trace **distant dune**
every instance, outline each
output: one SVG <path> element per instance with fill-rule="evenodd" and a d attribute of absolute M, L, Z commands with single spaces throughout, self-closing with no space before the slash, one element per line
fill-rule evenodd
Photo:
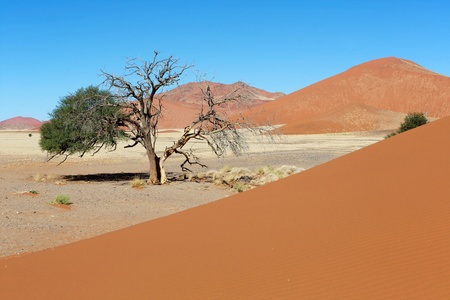
<path fill-rule="evenodd" d="M 191 82 L 180 86 L 170 91 L 158 95 L 164 96 L 164 109 L 162 118 L 160 120 L 160 128 L 183 128 L 191 123 L 198 115 L 201 110 L 202 102 L 202 94 L 199 83 L 195 82 Z M 245 106 L 240 106 L 232 105 L 229 107 L 223 107 L 223 110 L 231 114 L 241 112 L 249 107 L 256 107 L 285 95 L 282 93 L 271 93 L 248 85 L 242 82 L 238 82 L 231 84 L 225 84 L 212 82 L 208 82 L 214 97 L 218 99 L 225 96 L 238 89 L 238 94 L 244 97 L 247 102 Z"/>
<path fill-rule="evenodd" d="M 38 131 L 40 127 L 44 122 L 42 122 L 36 119 L 27 117 L 23 117 L 19 116 L 20 117 L 16 117 L 5 120 L 0 122 L 0 130 L 11 131 Z"/>
<path fill-rule="evenodd" d="M 289 124 L 297 122 L 303 122 L 302 126 L 291 124 L 291 130 L 296 127 L 300 129 L 299 134 L 307 126 L 315 127 L 318 131 L 324 131 L 327 127 L 321 128 L 316 119 L 311 119 L 312 123 L 308 126 L 305 122 L 307 118 L 318 116 L 324 113 L 339 109 L 355 103 L 361 103 L 376 109 L 402 113 L 415 112 L 423 112 L 432 118 L 441 118 L 450 114 L 450 78 L 428 70 L 413 62 L 393 57 L 388 57 L 367 62 L 356 66 L 344 72 L 321 81 L 259 107 L 253 110 L 253 118 L 261 123 L 275 116 L 275 123 L 282 124 Z M 335 126 L 347 128 L 354 132 L 357 127 L 353 128 L 348 123 Z M 362 124 L 370 121 L 361 119 Z M 375 115 L 371 114 L 367 117 L 372 119 Z M 335 114 L 334 119 L 339 117 Z M 323 126 L 328 126 L 326 122 Z"/>
<path fill-rule="evenodd" d="M 259 188 L 176 214 L 93 238 L 45 251 L 14 257 L 0 259 L 0 299 L 447 299 L 450 294 L 450 209 L 448 180 L 450 175 L 450 117 L 446 117 L 367 147 L 319 166 Z"/>
<path fill-rule="evenodd" d="M 238 82 L 231 84 L 225 84 L 207 81 L 215 97 L 222 97 L 232 92 L 237 89 L 239 89 L 239 94 L 245 97 L 252 102 L 267 101 L 274 100 L 286 95 L 279 92 L 275 93 L 271 93 L 248 85 L 242 82 Z M 200 88 L 200 83 L 196 82 L 186 83 L 175 88 L 170 91 L 159 94 L 170 100 L 191 103 L 201 103 L 202 95 Z"/>

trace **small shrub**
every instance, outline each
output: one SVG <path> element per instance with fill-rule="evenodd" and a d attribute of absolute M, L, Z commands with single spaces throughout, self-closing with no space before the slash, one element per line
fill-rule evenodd
<path fill-rule="evenodd" d="M 258 175 L 263 175 L 265 174 L 265 170 L 264 167 L 260 167 L 256 169 L 255 173 Z"/>
<path fill-rule="evenodd" d="M 184 178 L 188 180 L 188 181 L 192 181 L 194 176 L 193 173 L 189 172 L 190 173 L 186 173 L 184 176 Z"/>
<path fill-rule="evenodd" d="M 139 189 L 144 187 L 145 183 L 145 181 L 141 179 L 142 178 L 136 176 L 130 183 L 130 186 L 133 188 L 137 188 Z"/>
<path fill-rule="evenodd" d="M 265 180 L 266 180 L 267 183 L 273 182 L 278 180 L 280 179 L 278 175 L 272 173 L 267 175 Z"/>
<path fill-rule="evenodd" d="M 284 178 L 292 174 L 297 173 L 301 171 L 302 170 L 294 166 L 288 166 L 284 165 L 274 170 L 273 174 L 277 175 L 280 179 L 283 178 Z"/>
<path fill-rule="evenodd" d="M 237 181 L 235 179 L 235 175 L 231 174 L 228 174 L 222 179 L 223 183 L 224 183 L 228 185 L 232 186 L 233 182 Z"/>
<path fill-rule="evenodd" d="M 227 164 L 225 165 L 224 165 L 222 169 L 221 168 L 220 172 L 225 173 L 227 173 L 231 171 L 232 170 L 232 166 L 228 164 Z"/>
<path fill-rule="evenodd" d="M 58 175 L 54 174 L 51 174 L 46 176 L 47 180 L 48 180 L 52 181 L 58 178 Z"/>
<path fill-rule="evenodd" d="M 252 181 L 254 176 L 255 175 L 240 175 L 235 181 L 241 182 L 244 183 L 248 183 Z"/>
<path fill-rule="evenodd" d="M 400 128 L 395 132 L 389 134 L 385 136 L 385 139 L 395 135 L 415 128 L 424 125 L 428 123 L 428 119 L 426 117 L 423 113 L 413 112 L 415 113 L 408 113 L 405 118 L 403 123 L 401 123 Z"/>
<path fill-rule="evenodd" d="M 275 172 L 275 169 L 269 165 L 262 167 L 260 167 L 254 172 L 258 175 L 267 175 Z"/>
<path fill-rule="evenodd" d="M 239 193 L 244 191 L 244 189 L 243 185 L 238 182 L 239 183 L 237 183 L 233 186 L 233 190 L 237 192 L 239 192 Z"/>
<path fill-rule="evenodd" d="M 206 173 L 199 173 L 196 175 L 196 179 L 197 178 L 200 180 L 204 179 L 207 175 Z"/>
<path fill-rule="evenodd" d="M 29 193 L 32 194 L 36 194 L 37 196 L 38 192 L 34 190 L 30 190 Z"/>
<path fill-rule="evenodd" d="M 230 173 L 237 175 L 248 175 L 252 173 L 249 169 L 245 168 L 236 167 L 231 169 Z"/>
<path fill-rule="evenodd" d="M 47 203 L 52 204 L 56 204 L 67 205 L 71 204 L 70 202 L 70 198 L 68 195 L 58 194 L 53 201 L 50 201 Z"/>
<path fill-rule="evenodd" d="M 428 123 L 427 119 L 423 113 L 413 112 L 415 113 L 410 113 L 405 117 L 404 122 L 400 125 L 399 132 L 399 133 L 404 132 L 417 127 L 424 125 Z"/>
<path fill-rule="evenodd" d="M 390 137 L 394 136 L 398 134 L 397 130 L 396 132 L 392 132 L 388 134 L 384 137 L 386 139 Z"/>
<path fill-rule="evenodd" d="M 34 176 L 33 178 L 35 182 L 45 182 L 45 176 L 39 173 L 35 175 Z"/>
<path fill-rule="evenodd" d="M 219 185 L 224 184 L 224 183 L 223 179 L 216 179 L 213 181 L 215 185 Z"/>
<path fill-rule="evenodd" d="M 33 180 L 36 182 L 40 182 L 53 181 L 57 179 L 58 179 L 59 176 L 55 174 L 52 174 L 46 175 L 38 173 L 39 174 L 34 175 Z"/>
<path fill-rule="evenodd" d="M 55 201 L 57 204 L 61 204 L 66 205 L 70 204 L 70 197 L 67 195 L 66 195 L 61 194 L 56 196 Z"/>
<path fill-rule="evenodd" d="M 205 175 L 211 177 L 213 177 L 216 172 L 217 174 L 217 170 L 211 170 L 207 171 Z"/>
<path fill-rule="evenodd" d="M 304 169 L 299 168 L 295 166 L 292 166 L 284 165 L 279 168 L 279 169 L 283 171 L 284 173 L 289 174 L 294 174 L 299 172 L 303 170 Z"/>
<path fill-rule="evenodd" d="M 214 170 L 209 170 L 204 176 L 209 178 L 216 185 L 226 185 L 230 187 L 236 192 L 240 192 L 275 181 L 288 176 L 292 174 L 297 173 L 303 170 L 294 166 L 288 166 L 284 165 L 276 169 L 269 165 L 258 168 L 253 172 L 246 168 L 236 167 L 232 167 L 226 164 L 220 171 Z M 195 177 L 200 178 L 200 173 Z"/>
<path fill-rule="evenodd" d="M 216 173 L 213 173 L 212 177 L 214 181 L 218 180 L 222 180 L 224 178 L 223 174 L 219 172 L 214 172 Z"/>

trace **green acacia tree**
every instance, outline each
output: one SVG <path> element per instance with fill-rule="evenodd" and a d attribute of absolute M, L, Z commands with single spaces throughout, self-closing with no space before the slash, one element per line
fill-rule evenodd
<path fill-rule="evenodd" d="M 81 88 L 74 93 L 61 98 L 58 105 L 50 115 L 51 119 L 50 122 L 43 124 L 41 128 L 41 135 L 39 143 L 41 148 L 49 153 L 51 159 L 59 155 L 64 155 L 65 159 L 61 163 L 65 161 L 69 155 L 78 155 L 82 156 L 86 153 L 91 152 L 95 153 L 104 147 L 114 149 L 118 140 L 127 138 L 125 134 L 119 127 L 120 123 L 116 121 L 126 115 L 113 105 L 104 105 L 97 107 L 97 103 L 107 103 L 114 104 L 114 98 L 111 93 L 93 86 L 85 88 Z M 92 117 L 88 118 L 80 118 L 84 113 L 92 109 Z"/>

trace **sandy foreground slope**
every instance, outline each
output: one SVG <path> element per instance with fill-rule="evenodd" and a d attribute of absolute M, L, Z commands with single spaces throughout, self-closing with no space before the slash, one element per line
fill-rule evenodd
<path fill-rule="evenodd" d="M 130 181 L 135 177 L 147 178 L 148 174 L 148 161 L 143 147 L 123 148 L 128 143 L 120 143 L 115 152 L 101 151 L 94 156 L 88 155 L 83 158 L 71 157 L 63 164 L 58 165 L 62 158 L 55 158 L 55 161 L 45 162 L 46 154 L 39 149 L 39 135 L 34 132 L 30 138 L 27 132 L 0 132 L 0 206 L 0 257 L 47 249 L 92 237 L 164 216 L 226 197 L 233 193 L 230 187 L 214 185 L 211 179 L 190 181 L 180 179 L 182 172 L 179 166 L 183 161 L 181 156 L 170 158 L 165 165 L 168 175 L 171 180 L 170 184 L 154 186 L 147 185 L 141 190 L 130 188 Z M 308 169 L 381 140 L 385 132 L 368 132 L 367 133 L 290 136 L 275 138 L 277 144 L 270 144 L 264 139 L 250 139 L 248 155 L 235 156 L 229 155 L 221 159 L 215 158 L 205 144 L 195 143 L 191 145 L 201 160 L 208 168 L 195 166 L 191 169 L 196 173 L 220 169 L 226 164 L 236 167 L 244 167 L 253 170 L 268 164 L 276 168 L 285 165 L 295 166 L 301 169 Z M 167 146 L 171 145 L 180 136 L 175 132 L 160 133 L 157 146 L 159 154 Z M 59 194 L 69 195 L 71 203 L 69 210 L 47 205 Z M 30 190 L 38 191 L 37 195 L 26 194 Z M 41 182 L 35 178 L 45 178 Z"/>
<path fill-rule="evenodd" d="M 202 206 L 90 239 L 33 254 L 0 259 L 0 299 L 448 299 L 450 295 L 450 200 L 450 118 L 448 117 L 389 139 L 274 183 Z"/>

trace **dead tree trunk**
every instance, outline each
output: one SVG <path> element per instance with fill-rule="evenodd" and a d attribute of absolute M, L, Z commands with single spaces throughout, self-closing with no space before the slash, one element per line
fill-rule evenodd
<path fill-rule="evenodd" d="M 102 71 L 102 74 L 105 78 L 104 83 L 111 89 L 115 90 L 114 96 L 117 98 L 117 105 L 128 115 L 121 118 L 120 122 L 129 128 L 129 138 L 135 142 L 127 147 L 133 147 L 139 143 L 146 149 L 147 154 L 149 161 L 149 178 L 148 182 L 151 184 L 158 184 L 167 180 L 164 172 L 161 168 L 160 160 L 155 151 L 159 118 L 162 110 L 162 99 L 155 95 L 160 89 L 177 83 L 185 70 L 192 67 L 189 65 L 178 65 L 178 59 L 169 58 L 158 60 L 157 59 L 159 53 L 155 51 L 153 60 L 149 62 L 138 59 L 132 59 L 127 61 L 125 69 L 127 73 L 123 76 L 117 76 Z M 128 76 L 137 77 L 137 82 L 133 83 L 125 78 Z"/>
<path fill-rule="evenodd" d="M 146 150 L 148 159 L 149 161 L 149 176 L 148 183 L 151 184 L 157 184 L 161 183 L 161 179 L 160 162 L 159 164 L 160 159 L 159 158 L 156 154 L 153 148 L 149 147 Z"/>

